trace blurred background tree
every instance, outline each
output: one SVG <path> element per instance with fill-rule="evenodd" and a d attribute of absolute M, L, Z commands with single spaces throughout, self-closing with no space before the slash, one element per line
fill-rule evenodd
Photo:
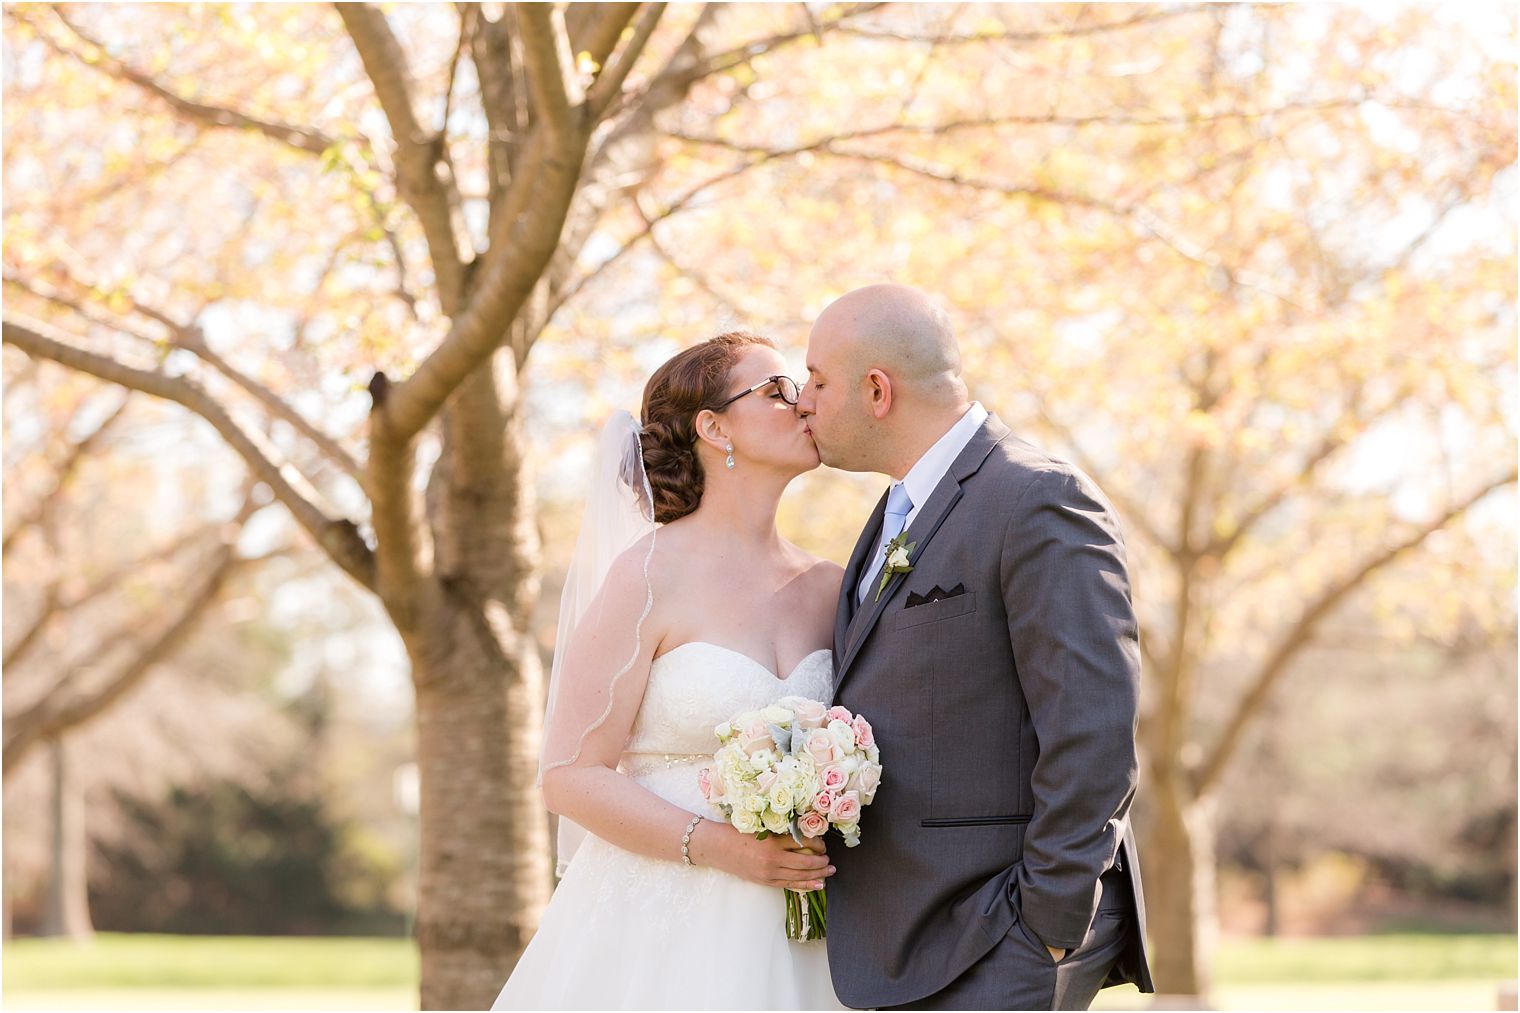
<path fill-rule="evenodd" d="M 238 475 L 202 467 L 211 442 L 181 415 L 66 373 L 23 371 L 7 376 L 5 469 L 11 488 L 5 504 L 5 816 L 5 900 L 7 931 L 87 937 L 92 930 L 184 926 L 189 931 L 400 931 L 410 895 L 413 826 L 405 813 L 386 819 L 395 767 L 411 750 L 386 727 L 404 731 L 408 700 L 388 717 L 362 715 L 349 677 L 323 671 L 341 659 L 352 628 L 374 618 L 313 602 L 334 596 L 318 557 L 281 544 L 281 524 L 233 483 Z M 219 870 L 266 875 L 238 904 L 216 904 L 174 882 L 209 851 Z M 284 864 L 275 867 L 248 830 L 257 815 L 286 822 L 265 835 L 281 841 Z M 276 900 L 285 881 L 306 906 Z M 377 778 L 387 793 L 378 801 L 360 794 Z M 172 818 L 198 805 L 188 827 Z"/>
<path fill-rule="evenodd" d="M 352 586 L 375 597 L 406 649 L 415 686 L 421 795 L 418 916 L 425 1007 L 486 1003 L 528 937 L 549 888 L 546 827 L 532 786 L 546 617 L 573 517 L 587 434 L 671 352 L 737 322 L 776 336 L 795 356 L 820 306 L 853 286 L 892 277 L 941 295 L 958 324 L 972 392 L 1020 432 L 1087 469 L 1116 502 L 1129 539 L 1146 654 L 1140 823 L 1158 983 L 1167 992 L 1204 992 L 1215 916 L 1215 841 L 1221 814 L 1247 835 L 1272 811 L 1309 838 L 1410 858 L 1411 771 L 1476 786 L 1514 756 L 1514 723 L 1472 718 L 1473 703 L 1514 711 L 1514 23 L 1510 11 L 1235 5 L 629 5 L 283 8 L 60 8 L 18 4 L 6 8 L 6 345 L 177 403 L 208 422 Z M 786 533 L 815 552 L 842 560 L 883 482 L 821 470 L 802 478 L 782 510 Z M 1502 874 L 1514 807 L 1472 795 L 1445 844 Z M 1339 829 L 1311 773 L 1344 773 L 1395 822 L 1377 841 Z M 230 490 L 246 481 L 211 451 Z M 1436 748 L 1394 755 L 1421 736 Z"/>

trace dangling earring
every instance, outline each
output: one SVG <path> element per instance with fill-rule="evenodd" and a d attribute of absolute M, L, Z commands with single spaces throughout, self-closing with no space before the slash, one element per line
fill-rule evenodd
<path fill-rule="evenodd" d="M 735 460 L 733 456 L 733 445 L 729 442 L 726 446 L 727 453 L 728 455 L 725 462 L 728 469 L 733 469 L 735 466 Z"/>

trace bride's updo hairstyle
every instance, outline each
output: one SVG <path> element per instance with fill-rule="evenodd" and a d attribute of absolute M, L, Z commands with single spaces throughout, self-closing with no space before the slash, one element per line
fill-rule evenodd
<path fill-rule="evenodd" d="M 645 470 L 654 498 L 654 519 L 659 523 L 667 523 L 694 511 L 700 503 L 704 485 L 704 469 L 697 455 L 694 419 L 704 409 L 713 409 L 725 399 L 730 385 L 730 374 L 746 345 L 776 346 L 769 339 L 745 330 L 729 331 L 680 352 L 656 369 L 646 385 L 641 410 L 642 433 L 641 442 Z"/>

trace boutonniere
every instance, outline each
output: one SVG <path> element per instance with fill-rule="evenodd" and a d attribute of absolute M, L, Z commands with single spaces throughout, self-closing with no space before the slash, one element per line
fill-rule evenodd
<path fill-rule="evenodd" d="M 894 575 L 909 573 L 913 568 L 909 563 L 910 555 L 916 546 L 917 542 L 906 542 L 906 530 L 887 542 L 883 549 L 885 556 L 880 582 L 873 601 L 879 601 L 880 595 Z"/>

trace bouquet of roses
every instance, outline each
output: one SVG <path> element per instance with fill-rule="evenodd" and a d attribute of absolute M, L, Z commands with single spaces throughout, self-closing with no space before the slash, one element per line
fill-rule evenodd
<path fill-rule="evenodd" d="M 831 828 L 841 833 L 848 848 L 858 845 L 861 808 L 873 801 L 883 771 L 871 727 L 865 719 L 840 706 L 828 707 L 817 701 L 793 695 L 760 710 L 743 713 L 715 727 L 720 744 L 711 765 L 698 770 L 698 782 L 704 796 L 737 830 L 763 837 L 788 832 L 801 846 L 805 839 L 822 837 Z M 818 939 L 826 933 L 826 896 L 819 890 L 802 895 L 788 888 L 786 930 L 789 939 Z"/>

